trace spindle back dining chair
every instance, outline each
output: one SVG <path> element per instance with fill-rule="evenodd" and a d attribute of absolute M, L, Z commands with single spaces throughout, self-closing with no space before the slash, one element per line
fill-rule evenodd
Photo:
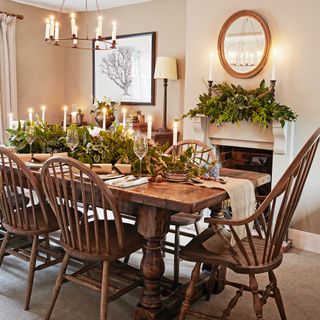
<path fill-rule="evenodd" d="M 141 284 L 140 282 L 130 283 L 124 288 L 118 289 L 112 286 L 113 294 L 109 296 L 108 290 L 109 284 L 110 263 L 133 253 L 143 247 L 143 238 L 136 230 L 134 225 L 123 223 L 115 198 L 112 192 L 97 174 L 77 160 L 69 158 L 60 158 L 56 157 L 46 161 L 43 167 L 41 175 L 43 186 L 53 211 L 56 215 L 62 234 L 61 245 L 65 252 L 63 262 L 54 287 L 52 299 L 45 319 L 50 318 L 63 281 L 71 281 L 95 290 L 101 291 L 100 314 L 100 320 L 107 318 L 108 303 Z M 81 269 L 72 274 L 66 274 L 66 270 L 70 257 L 91 262 Z M 97 263 L 102 263 L 102 281 L 95 280 L 83 274 L 96 267 Z M 111 210 L 112 218 L 108 217 L 108 210 Z M 81 203 L 81 210 L 78 208 Z M 100 203 L 99 208 L 96 203 Z"/>
<path fill-rule="evenodd" d="M 283 256 L 282 251 L 282 245 L 293 215 L 296 209 L 313 161 L 320 140 L 320 128 L 318 128 L 302 148 L 276 185 L 254 213 L 246 219 L 226 219 L 212 218 L 204 219 L 212 226 L 190 242 L 180 253 L 183 259 L 197 262 L 192 272 L 192 279 L 188 288 L 180 313 L 179 320 L 183 320 L 188 312 L 192 314 L 199 314 L 188 310 L 199 274 L 201 263 L 224 266 L 231 269 L 237 273 L 249 275 L 249 285 L 231 282 L 224 280 L 225 284 L 233 286 L 238 289 L 235 295 L 223 313 L 222 318 L 226 319 L 244 291 L 250 291 L 253 296 L 254 309 L 257 319 L 263 319 L 263 306 L 269 297 L 274 297 L 282 320 L 286 319 L 285 310 L 275 274 L 273 270 L 281 264 Z M 207 250 L 201 244 L 216 233 L 223 240 L 226 250 L 223 254 L 217 254 Z M 270 283 L 267 286 L 265 290 L 259 290 L 255 275 L 261 273 L 268 273 Z M 235 240 L 233 247 L 221 231 L 221 225 L 228 225 Z M 238 226 L 244 226 L 246 231 L 246 237 L 242 239 L 239 238 L 235 229 Z M 208 284 L 209 295 L 216 280 L 214 272 Z M 254 220 L 259 221 L 255 225 L 255 233 L 251 230 L 250 225 Z M 269 213 L 266 220 L 264 213 L 269 207 Z"/>
<path fill-rule="evenodd" d="M 27 166 L 13 153 L 6 148 L 0 146 L 0 193 L 1 215 L 2 225 L 5 231 L 0 250 L 0 266 L 2 262 L 5 254 L 8 253 L 29 262 L 29 268 L 24 308 L 28 311 L 30 302 L 34 276 L 35 271 L 43 269 L 61 261 L 61 257 L 50 249 L 48 234 L 58 230 L 59 228 L 56 218 L 50 207 L 46 202 L 40 185 L 36 178 Z M 13 243 L 16 236 L 24 236 L 32 238 L 32 245 L 31 254 L 27 250 L 28 246 L 25 242 L 22 246 L 9 246 Z M 39 255 L 39 251 L 46 252 L 46 258 Z M 37 259 L 45 263 L 36 266 Z M 50 259 L 55 256 L 58 259 Z"/>
<path fill-rule="evenodd" d="M 163 252 L 173 254 L 174 256 L 174 285 L 177 285 L 179 281 L 179 274 L 180 262 L 179 251 L 182 246 L 180 244 L 180 237 L 181 235 L 189 238 L 193 238 L 199 234 L 199 230 L 198 223 L 202 217 L 202 212 L 199 212 L 192 214 L 180 212 L 173 215 L 172 214 L 170 224 L 174 229 L 169 229 L 169 233 L 174 233 L 174 240 L 175 241 L 171 242 L 166 238 L 163 243 Z M 197 164 L 199 166 L 208 164 L 215 160 L 215 156 L 212 150 L 209 146 L 202 142 L 198 140 L 185 140 L 177 142 L 177 144 L 170 147 L 165 151 L 165 154 L 174 154 L 179 155 L 185 151 L 189 148 L 192 148 L 194 155 L 192 159 L 193 164 Z M 181 231 L 180 227 L 185 227 L 193 224 L 196 234 L 193 233 L 186 230 Z"/>

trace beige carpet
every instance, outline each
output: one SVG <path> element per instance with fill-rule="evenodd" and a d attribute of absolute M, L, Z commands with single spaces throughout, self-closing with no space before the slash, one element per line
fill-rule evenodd
<path fill-rule="evenodd" d="M 296 250 L 285 255 L 283 264 L 277 270 L 278 279 L 289 320 L 320 319 L 320 255 Z M 10 257 L 6 257 L 0 271 L 0 320 L 30 320 L 43 319 L 47 307 L 58 268 L 57 266 L 41 271 L 36 274 L 30 309 L 28 312 L 23 311 L 23 303 L 27 266 L 26 262 Z M 91 290 L 68 283 L 63 286 L 51 319 L 64 320 L 99 319 L 99 295 Z M 142 289 L 138 289 L 109 304 L 109 319 L 132 319 L 135 307 Z M 193 305 L 194 310 L 200 309 L 204 312 L 219 314 L 235 291 L 231 288 L 227 288 L 222 294 L 212 297 L 209 303 L 202 300 Z M 245 293 L 231 315 L 230 319 L 243 320 L 255 319 L 252 307 L 252 300 L 250 295 Z M 271 320 L 279 318 L 274 301 L 270 299 L 264 310 L 265 318 Z M 172 276 L 172 259 L 170 254 L 166 256 L 166 276 Z M 192 264 L 182 262 L 182 276 L 186 278 L 190 275 Z M 142 253 L 137 253 L 130 261 L 130 264 L 139 265 Z M 233 279 L 239 279 L 239 276 L 229 272 L 229 276 Z M 241 276 L 246 282 L 248 280 Z M 266 279 L 262 276 L 262 281 Z"/>

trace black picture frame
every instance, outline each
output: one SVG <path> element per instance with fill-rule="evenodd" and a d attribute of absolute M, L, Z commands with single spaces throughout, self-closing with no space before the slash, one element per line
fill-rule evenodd
<path fill-rule="evenodd" d="M 116 101 L 126 105 L 155 105 L 155 81 L 153 78 L 155 66 L 155 52 L 156 32 L 147 32 L 134 34 L 117 36 L 117 49 L 113 50 L 93 50 L 92 60 L 93 72 L 93 98 L 100 100 L 104 96 L 112 101 Z M 130 81 L 120 82 L 118 85 L 113 77 L 121 77 L 125 72 L 119 75 L 112 75 L 115 70 L 113 63 L 117 59 L 120 64 L 123 60 L 128 61 L 131 77 Z M 132 77 L 132 68 L 137 69 Z M 97 47 L 95 41 L 93 41 L 93 48 Z M 121 48 L 124 48 L 122 52 L 119 54 Z M 103 42 L 98 44 L 103 46 Z M 105 40 L 111 40 L 111 37 Z M 128 57 L 126 60 L 122 57 Z M 134 46 L 136 41 L 137 47 Z M 135 62 L 131 61 L 135 58 Z M 139 48 L 138 44 L 142 45 Z M 128 87 L 128 82 L 131 84 Z M 138 90 L 133 89 L 138 87 Z M 130 97 L 129 89 L 131 93 Z M 137 96 L 137 90 L 139 93 Z"/>

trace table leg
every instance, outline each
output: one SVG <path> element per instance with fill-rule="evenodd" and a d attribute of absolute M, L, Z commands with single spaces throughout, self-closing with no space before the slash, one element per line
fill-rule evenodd
<path fill-rule="evenodd" d="M 156 319 L 165 319 L 163 312 L 160 310 L 162 305 L 160 291 L 160 281 L 164 271 L 164 262 L 161 250 L 161 241 L 168 231 L 170 216 L 169 212 L 164 209 L 144 205 L 139 208 L 138 221 L 138 231 L 145 239 L 144 253 L 140 268 L 142 272 L 144 280 L 144 286 L 142 296 L 136 310 L 135 319 L 151 320 Z"/>

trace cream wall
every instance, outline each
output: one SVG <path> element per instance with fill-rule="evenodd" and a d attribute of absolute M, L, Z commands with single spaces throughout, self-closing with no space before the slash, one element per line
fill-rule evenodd
<path fill-rule="evenodd" d="M 65 50 L 61 48 L 49 48 L 44 42 L 44 38 L 45 18 L 49 16 L 50 11 L 20 4 L 6 0 L 0 0 L 0 10 L 23 15 L 24 20 L 17 20 L 16 35 L 17 57 L 17 75 L 18 97 L 18 119 L 27 119 L 27 110 L 31 107 L 40 112 L 40 106 L 43 104 L 47 105 L 47 115 L 51 122 L 61 121 L 59 113 L 57 113 L 57 108 L 61 108 L 64 102 L 65 82 L 64 84 L 65 72 Z"/>
<path fill-rule="evenodd" d="M 185 22 L 186 15 L 185 10 L 185 0 L 156 0 L 151 2 L 112 9 L 102 11 L 103 21 L 103 30 L 106 35 L 110 35 L 111 31 L 111 21 L 116 20 L 118 24 L 118 34 L 121 35 L 156 31 L 156 55 L 164 55 L 173 56 L 178 59 L 178 65 L 179 81 L 169 81 L 168 92 L 168 126 L 172 128 L 172 120 L 177 117 L 183 112 L 184 88 Z M 87 109 L 91 102 L 92 88 L 92 57 L 91 52 L 72 50 L 67 51 L 66 94 L 66 100 L 68 105 L 75 104 L 79 105 L 82 109 Z M 130 106 L 129 109 L 140 109 L 144 114 L 153 116 L 153 122 L 154 128 L 160 127 L 162 123 L 163 85 L 163 80 L 156 80 L 156 101 L 155 106 Z M 97 20 L 97 12 L 89 13 L 89 29 L 95 31 Z M 84 14 L 82 14 L 79 26 L 81 31 L 86 26 Z M 92 32 L 91 36 L 95 36 Z"/>
<path fill-rule="evenodd" d="M 185 112 L 197 103 L 199 93 L 205 92 L 205 88 L 201 79 L 207 79 L 208 71 L 208 57 L 210 51 L 215 50 L 220 29 L 225 20 L 234 12 L 245 9 L 255 10 L 265 18 L 270 28 L 274 45 L 278 47 L 281 54 L 277 63 L 277 76 L 276 97 L 280 102 L 289 106 L 300 116 L 295 126 L 295 154 L 313 131 L 320 125 L 319 87 L 318 79 L 320 68 L 318 62 L 320 47 L 320 42 L 313 39 L 319 39 L 320 22 L 318 15 L 320 8 L 320 2 L 316 0 L 309 0 L 303 4 L 297 1 L 287 0 L 244 0 L 240 1 L 228 0 L 186 0 L 187 5 L 186 24 L 186 65 L 185 98 Z M 319 156 L 312 170 L 298 209 L 291 226 L 297 229 L 320 234 L 320 201 Z M 263 71 L 253 78 L 245 80 L 241 80 L 231 77 L 225 72 L 220 64 L 216 61 L 214 72 L 214 78 L 215 82 L 226 81 L 242 85 L 249 88 L 257 86 L 264 77 L 268 82 L 271 74 L 270 62 Z M 194 134 L 191 123 L 187 120 L 184 125 L 184 138 L 192 137 Z"/>

